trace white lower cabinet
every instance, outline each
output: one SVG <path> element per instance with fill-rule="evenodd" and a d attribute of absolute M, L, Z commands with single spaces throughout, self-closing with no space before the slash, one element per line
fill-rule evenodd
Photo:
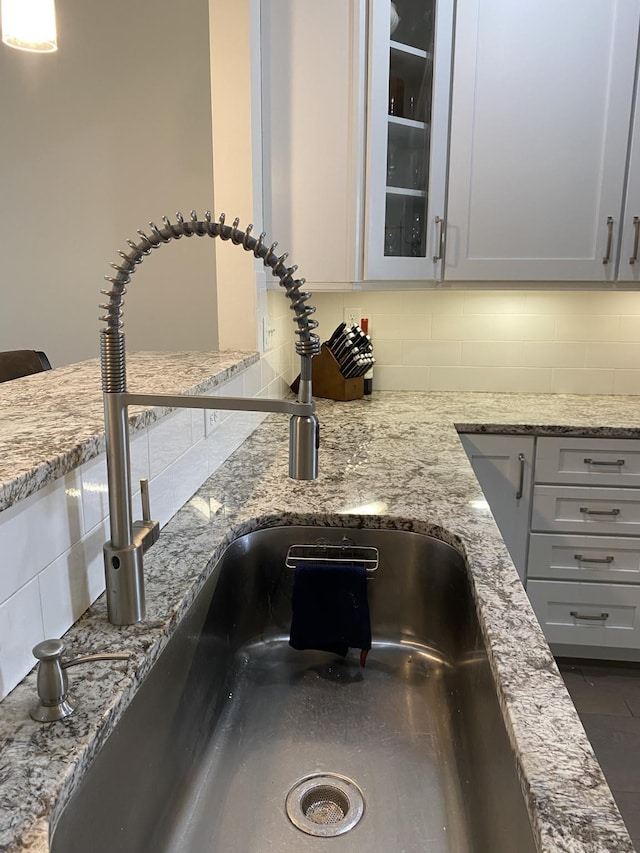
<path fill-rule="evenodd" d="M 555 652 L 570 653 L 574 646 L 590 648 L 589 656 L 605 657 L 620 656 L 616 651 L 640 649 L 640 586 L 620 584 L 538 580 L 529 580 L 527 586 L 528 596 L 547 639 Z M 563 646 L 559 651 L 557 645 Z"/>
<path fill-rule="evenodd" d="M 534 437 L 522 435 L 461 434 L 460 439 L 513 561 L 523 582 L 525 578 L 534 446 Z"/>
<path fill-rule="evenodd" d="M 589 581 L 609 583 L 640 583 L 640 539 L 628 537 L 596 536 L 588 538 L 575 534 L 547 534 L 533 532 L 529 539 L 529 552 L 527 568 L 527 584 L 531 584 L 533 579 L 565 580 L 582 582 Z"/>
<path fill-rule="evenodd" d="M 640 535 L 640 489 L 630 489 L 541 485 L 535 484 L 534 489 L 531 529 L 546 531 L 581 532 L 587 534 L 605 534 Z"/>
<path fill-rule="evenodd" d="M 634 439 L 518 436 L 510 435 L 464 434 L 460 438 L 519 573 L 537 617 L 555 655 L 607 659 L 640 660 L 640 441 Z"/>
<path fill-rule="evenodd" d="M 527 593 L 549 643 L 556 655 L 615 659 L 640 660 L 640 498 L 639 477 L 640 443 L 636 440 L 602 438 L 542 437 L 537 439 L 526 585 Z"/>

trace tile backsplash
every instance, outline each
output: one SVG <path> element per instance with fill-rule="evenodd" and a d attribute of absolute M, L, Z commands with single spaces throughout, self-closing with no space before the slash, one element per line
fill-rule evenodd
<path fill-rule="evenodd" d="M 640 293 L 591 291 L 443 290 L 422 291 L 316 292 L 310 301 L 316 306 L 322 340 L 326 340 L 349 307 L 358 307 L 368 317 L 376 360 L 374 387 L 378 390 L 475 391 L 599 394 L 640 394 Z"/>
<path fill-rule="evenodd" d="M 102 454 L 0 513 L 0 551 L 2 567 L 0 574 L 0 700 L 33 668 L 32 647 L 42 639 L 61 636 L 105 589 L 102 546 L 109 537 L 106 459 Z M 293 358 L 291 313 L 281 293 L 265 295 L 272 331 L 269 350 L 261 354 L 260 361 L 212 392 L 212 410 L 176 410 L 131 438 L 132 485 L 149 477 L 153 516 L 163 527 L 205 481 L 258 426 L 265 414 L 215 410 L 215 395 L 283 397 L 294 377 L 296 365 Z M 139 516 L 139 491 L 133 494 L 134 515 Z"/>

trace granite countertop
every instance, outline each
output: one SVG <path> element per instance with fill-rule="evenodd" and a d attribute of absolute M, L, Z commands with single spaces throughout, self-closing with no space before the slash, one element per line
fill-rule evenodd
<path fill-rule="evenodd" d="M 159 541 L 145 556 L 147 620 L 134 626 L 116 627 L 107 623 L 104 599 L 99 599 L 64 638 L 70 654 L 122 649 L 132 652 L 131 662 L 97 668 L 88 679 L 74 669 L 73 686 L 80 705 L 76 715 L 63 723 L 40 725 L 31 721 L 27 711 L 35 696 L 35 676 L 33 672 L 0 705 L 0 851 L 43 853 L 48 850 L 48 828 L 74 788 L 85 767 L 113 727 L 229 541 L 258 527 L 295 523 L 348 527 L 397 528 L 435 535 L 466 553 L 472 587 L 506 723 L 518 764 L 539 850 L 545 853 L 631 853 L 634 849 L 523 589 L 459 441 L 457 430 L 640 437 L 640 409 L 637 398 L 534 395 L 380 392 L 367 399 L 345 403 L 317 401 L 321 427 L 320 474 L 315 482 L 298 482 L 287 479 L 287 417 L 271 415 L 165 527 Z"/>
<path fill-rule="evenodd" d="M 49 483 L 103 452 L 105 448 L 100 362 L 98 358 L 0 384 L 0 511 L 27 497 Z M 128 390 L 140 392 L 206 394 L 259 360 L 256 352 L 186 352 L 182 353 L 144 352 L 127 355 Z M 165 414 L 167 410 L 129 407 L 131 431 L 138 430 Z"/>

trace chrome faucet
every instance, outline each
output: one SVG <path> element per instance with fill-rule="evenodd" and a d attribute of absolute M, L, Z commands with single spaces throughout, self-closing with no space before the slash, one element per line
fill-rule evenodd
<path fill-rule="evenodd" d="M 266 246 L 263 232 L 257 240 L 251 234 L 252 226 L 248 225 L 244 232 L 238 228 L 238 218 L 230 226 L 226 224 L 224 214 L 214 223 L 209 211 L 201 221 L 194 210 L 187 221 L 179 212 L 174 225 L 164 216 L 162 229 L 150 222 L 151 235 L 138 230 L 139 242 L 127 241 L 129 252 L 119 252 L 120 262 L 111 264 L 116 274 L 104 277 L 112 284 L 111 289 L 100 291 L 110 300 L 99 307 L 108 312 L 101 318 L 106 324 L 100 335 L 100 347 L 105 423 L 111 538 L 104 547 L 108 620 L 115 625 L 134 624 L 145 617 L 143 553 L 159 536 L 159 523 L 151 519 L 146 486 L 142 484 L 143 520 L 132 523 L 130 458 L 127 409 L 129 405 L 157 406 L 290 413 L 290 431 L 289 477 L 308 480 L 317 478 L 317 452 L 319 440 L 319 428 L 312 396 L 312 359 L 320 350 L 320 339 L 313 331 L 319 325 L 311 317 L 316 308 L 305 304 L 310 294 L 300 291 L 305 279 L 293 279 L 297 268 L 284 265 L 288 255 L 275 253 L 276 243 Z M 123 301 L 125 290 L 137 265 L 156 247 L 182 237 L 201 236 L 219 237 L 252 252 L 280 281 L 290 299 L 299 338 L 295 348 L 302 361 L 297 400 L 279 400 L 191 395 L 149 394 L 129 393 L 126 388 L 125 338 L 123 330 Z"/>

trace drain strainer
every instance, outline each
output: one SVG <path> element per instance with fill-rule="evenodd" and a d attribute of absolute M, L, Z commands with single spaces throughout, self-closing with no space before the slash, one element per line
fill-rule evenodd
<path fill-rule="evenodd" d="M 286 809 L 288 817 L 297 828 L 310 835 L 324 837 L 331 837 L 345 833 L 358 823 L 364 813 L 364 802 L 362 792 L 352 780 L 338 774 L 314 774 L 300 780 L 290 791 L 286 800 Z"/>

